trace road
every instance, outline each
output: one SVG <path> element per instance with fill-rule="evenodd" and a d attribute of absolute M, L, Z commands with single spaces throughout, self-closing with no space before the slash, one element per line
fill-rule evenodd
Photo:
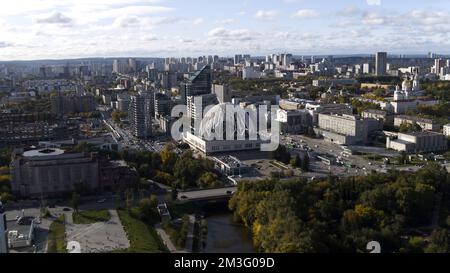
<path fill-rule="evenodd" d="M 226 187 L 228 188 L 223 188 L 204 190 L 195 191 L 183 192 L 179 192 L 178 195 L 178 200 L 189 201 L 203 199 L 209 199 L 209 198 L 213 199 L 217 197 L 222 197 L 231 195 L 230 192 L 235 192 L 237 189 L 237 187 Z"/>

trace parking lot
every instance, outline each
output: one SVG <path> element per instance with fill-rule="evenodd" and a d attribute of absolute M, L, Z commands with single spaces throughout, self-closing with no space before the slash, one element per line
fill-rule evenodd
<path fill-rule="evenodd" d="M 116 250 L 125 249 L 129 248 L 129 243 L 119 218 L 116 210 L 108 210 L 112 218 L 107 222 L 99 222 L 97 223 L 84 225 L 74 224 L 70 214 L 66 219 L 66 238 L 67 242 L 74 241 L 80 244 L 82 253 L 91 253 L 110 252 Z"/>

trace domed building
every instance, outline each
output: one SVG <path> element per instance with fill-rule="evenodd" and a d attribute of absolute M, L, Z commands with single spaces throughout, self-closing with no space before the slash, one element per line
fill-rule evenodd
<path fill-rule="evenodd" d="M 419 79 L 417 73 L 413 78 L 412 82 L 408 77 L 403 81 L 401 91 L 398 85 L 394 93 L 394 101 L 398 101 L 414 99 L 418 97 L 423 96 L 424 92 L 421 88 Z"/>
<path fill-rule="evenodd" d="M 260 136 L 259 127 L 259 119 L 258 114 L 260 113 L 255 105 L 243 106 L 245 105 L 234 105 L 230 103 L 220 103 L 210 108 L 204 115 L 195 134 L 190 131 L 183 133 L 183 141 L 188 144 L 193 149 L 198 150 L 206 154 L 236 151 L 251 150 L 260 149 L 262 143 L 268 143 L 271 141 L 263 141 Z M 267 124 L 270 119 L 269 117 L 270 113 L 266 113 L 263 119 Z M 250 114 L 253 110 L 255 114 Z M 270 105 L 267 109 L 270 111 Z"/>

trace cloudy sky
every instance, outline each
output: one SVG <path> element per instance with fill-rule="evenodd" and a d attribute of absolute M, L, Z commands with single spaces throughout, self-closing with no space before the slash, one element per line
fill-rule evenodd
<path fill-rule="evenodd" d="M 230 56 L 237 52 L 261 55 L 274 52 L 290 52 L 296 54 L 333 54 L 370 53 L 381 50 L 393 53 L 425 53 L 429 51 L 440 53 L 450 53 L 450 0 L 255 0 L 42 0 L 13 0 L 2 4 L 0 11 L 0 60 L 60 59 L 60 58 L 133 56 L 138 57 L 165 56 L 196 56 L 200 54 L 218 54 L 222 56 Z"/>

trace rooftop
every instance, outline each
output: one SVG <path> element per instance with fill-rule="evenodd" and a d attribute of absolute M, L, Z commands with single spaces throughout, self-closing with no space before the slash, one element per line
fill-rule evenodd
<path fill-rule="evenodd" d="M 433 123 L 433 120 L 429 119 L 423 118 L 412 116 L 402 115 L 401 115 L 394 117 L 397 119 L 402 119 L 414 121 L 418 122 L 429 123 Z"/>
<path fill-rule="evenodd" d="M 61 155 L 65 153 L 65 151 L 61 149 L 56 149 L 40 149 L 27 151 L 23 153 L 23 156 L 28 157 L 39 157 L 50 156 L 54 156 Z"/>

